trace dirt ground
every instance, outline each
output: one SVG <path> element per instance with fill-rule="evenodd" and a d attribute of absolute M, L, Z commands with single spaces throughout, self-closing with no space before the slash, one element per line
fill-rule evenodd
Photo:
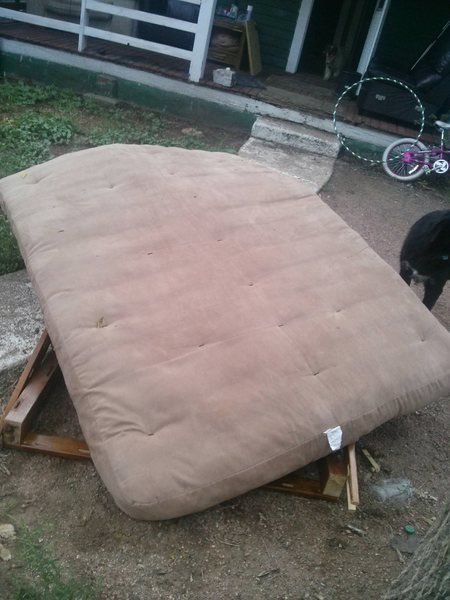
<path fill-rule="evenodd" d="M 79 462 L 0 450 L 0 521 L 41 527 L 43 543 L 71 574 L 99 584 L 98 600 L 196 599 L 289 600 L 379 600 L 410 555 L 392 549 L 391 540 L 396 534 L 405 537 L 404 526 L 411 523 L 419 535 L 424 535 L 444 504 L 450 479 L 450 402 L 442 400 L 417 413 L 391 421 L 361 440 L 383 469 L 374 475 L 366 459 L 358 449 L 361 504 L 357 512 L 348 512 L 345 497 L 335 504 L 257 490 L 196 515 L 165 522 L 135 522 L 119 511 L 90 462 Z M 449 188 L 438 181 L 424 180 L 408 186 L 388 178 L 379 169 L 342 157 L 320 196 L 371 244 L 386 261 L 396 268 L 400 246 L 407 229 L 418 217 L 431 210 L 450 207 Z M 41 429 L 57 424 L 62 433 L 77 433 L 77 422 L 61 384 L 49 399 L 48 418 Z M 408 479 L 414 492 L 408 501 L 386 502 L 377 498 L 372 487 L 386 478 Z M 0 563 L 1 598 L 12 597 L 12 581 L 27 570 L 11 541 L 12 560 Z M 445 327 L 450 328 L 450 284 L 433 312 Z M 348 524 L 359 529 L 363 535 L 347 528 Z"/>

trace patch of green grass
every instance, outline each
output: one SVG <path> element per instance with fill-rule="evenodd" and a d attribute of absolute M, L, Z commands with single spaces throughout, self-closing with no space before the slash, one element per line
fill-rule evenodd
<path fill-rule="evenodd" d="M 15 117 L 6 119 L 0 122 L 0 176 L 5 176 L 51 158 L 51 144 L 66 144 L 72 139 L 74 132 L 74 127 L 68 119 L 51 113 L 40 113 L 33 111 L 29 111 Z"/>
<path fill-rule="evenodd" d="M 18 248 L 16 240 L 4 215 L 0 213 L 0 275 L 12 272 L 24 268 L 24 264 Z"/>
<path fill-rule="evenodd" d="M 27 107 L 46 104 L 54 105 L 56 104 L 61 108 L 72 109 L 80 106 L 82 100 L 80 96 L 69 90 L 63 90 L 54 86 L 46 86 L 30 84 L 19 81 L 10 81 L 5 79 L 1 82 L 0 89 L 0 105 L 5 112 L 13 112 L 27 106 Z"/>
<path fill-rule="evenodd" d="M 153 130 L 140 129 L 131 125 L 111 127 L 110 126 L 96 127 L 89 131 L 86 137 L 86 140 L 89 145 L 96 146 L 118 143 L 139 144 L 153 144 L 158 143 L 158 136 Z"/>
<path fill-rule="evenodd" d="M 15 552 L 15 560 L 24 568 L 19 571 L 15 571 L 14 579 L 11 583 L 12 593 L 12 600 L 93 600 L 98 597 L 99 592 L 96 586 L 79 578 L 66 574 L 60 563 L 45 544 L 43 532 L 37 529 L 32 529 L 21 527 L 18 533 Z"/>

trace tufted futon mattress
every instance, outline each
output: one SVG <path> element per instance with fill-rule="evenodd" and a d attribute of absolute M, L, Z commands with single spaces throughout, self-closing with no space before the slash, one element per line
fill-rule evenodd
<path fill-rule="evenodd" d="M 357 439 L 391 418 L 413 411 L 450 392 L 450 336 L 401 279 L 338 215 L 296 180 L 236 156 L 153 146 L 114 145 L 68 154 L 0 181 L 0 202 L 10 220 L 43 311 L 45 322 L 96 468 L 121 510 L 138 519 L 166 519 L 198 511 L 274 480 Z"/>

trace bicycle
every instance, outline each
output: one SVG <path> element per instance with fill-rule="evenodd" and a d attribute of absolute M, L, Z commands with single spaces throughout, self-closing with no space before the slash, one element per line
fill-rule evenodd
<path fill-rule="evenodd" d="M 434 172 L 440 174 L 444 174 L 449 170 L 450 150 L 446 149 L 444 143 L 445 131 L 450 131 L 450 123 L 437 120 L 435 124 L 440 131 L 440 145 L 427 145 L 417 139 L 409 138 L 402 138 L 395 141 L 386 148 L 383 154 L 382 163 L 385 172 L 392 177 L 401 181 L 412 181 L 418 179 L 422 174 Z"/>

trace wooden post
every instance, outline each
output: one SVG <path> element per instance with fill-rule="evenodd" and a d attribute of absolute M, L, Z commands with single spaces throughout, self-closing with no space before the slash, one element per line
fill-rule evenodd
<path fill-rule="evenodd" d="M 57 358 L 51 346 L 51 341 L 45 329 L 35 349 L 30 357 L 26 366 L 0 418 L 0 444 L 7 448 L 14 448 L 53 455 L 66 458 L 89 459 L 90 455 L 89 449 L 84 440 L 48 435 L 43 435 L 32 431 L 33 422 L 42 405 L 42 401 L 48 392 L 59 370 Z"/>
<path fill-rule="evenodd" d="M 302 0 L 292 41 L 286 67 L 286 72 L 291 73 L 295 73 L 297 70 L 307 31 L 311 14 L 315 0 Z"/>
<path fill-rule="evenodd" d="M 49 390 L 51 385 L 58 370 L 58 362 L 52 349 L 43 359 L 41 363 L 34 371 L 31 377 L 12 407 L 4 418 L 4 431 L 3 436 L 5 447 L 9 444 L 20 445 L 31 428 L 32 422 L 44 397 Z"/>
<path fill-rule="evenodd" d="M 89 19 L 87 11 L 87 0 L 82 0 L 81 4 L 80 13 L 80 26 L 78 44 L 78 52 L 84 51 L 86 47 L 85 34 L 85 28 L 88 24 L 88 19 Z"/>
<path fill-rule="evenodd" d="M 357 69 L 357 72 L 364 74 L 372 57 L 375 52 L 390 5 L 391 0 L 378 0 L 367 35 L 365 43 L 362 51 Z"/>
<path fill-rule="evenodd" d="M 197 29 L 195 36 L 189 72 L 189 80 L 193 82 L 199 82 L 203 76 L 207 57 L 216 5 L 217 0 L 202 0 L 200 6 Z"/>
<path fill-rule="evenodd" d="M 4 410 L 0 417 L 0 435 L 1 433 L 5 422 L 6 416 L 13 408 L 16 404 L 19 398 L 31 377 L 37 365 L 40 364 L 50 345 L 50 339 L 46 330 L 44 329 L 39 340 L 28 361 L 25 368 L 20 377 Z"/>
<path fill-rule="evenodd" d="M 348 464 L 348 478 L 346 483 L 347 491 L 347 504 L 349 510 L 356 510 L 356 509 L 360 502 L 359 497 L 359 491 L 357 471 L 356 454 L 355 444 L 349 444 L 346 448 Z"/>

